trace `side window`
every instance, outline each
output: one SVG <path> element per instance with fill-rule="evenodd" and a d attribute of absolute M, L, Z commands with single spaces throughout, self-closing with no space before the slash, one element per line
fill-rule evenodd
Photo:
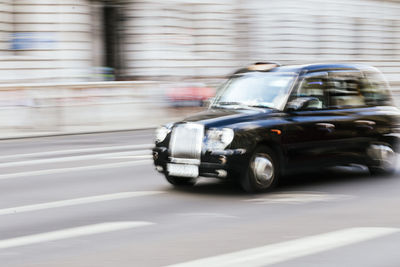
<path fill-rule="evenodd" d="M 391 99 L 389 87 L 387 83 L 381 74 L 377 72 L 364 72 L 365 76 L 362 81 L 362 85 L 361 92 L 365 100 L 367 105 L 373 106 L 378 105 L 391 105 Z"/>
<path fill-rule="evenodd" d="M 361 107 L 367 105 L 363 95 L 361 93 L 362 83 L 361 85 L 360 73 L 353 73 L 333 72 L 329 74 L 329 80 L 327 84 L 327 89 L 329 96 L 329 106 L 334 108 Z"/>
<path fill-rule="evenodd" d="M 315 98 L 316 101 L 313 101 L 309 103 L 311 104 L 305 108 L 308 109 L 322 109 L 327 107 L 327 101 L 325 93 L 326 78 L 325 76 L 317 77 L 307 77 L 303 79 L 298 89 L 293 97 L 297 98 L 300 97 L 310 97 Z"/>

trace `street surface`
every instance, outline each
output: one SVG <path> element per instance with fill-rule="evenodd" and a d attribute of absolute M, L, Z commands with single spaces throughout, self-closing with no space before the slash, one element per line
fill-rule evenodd
<path fill-rule="evenodd" d="M 0 267 L 27 266 L 130 266 L 160 266 L 181 264 L 178 266 L 283 266 L 287 267 L 308 266 L 400 266 L 400 173 L 392 177 L 371 177 L 365 169 L 358 167 L 340 167 L 320 173 L 303 174 L 287 178 L 274 192 L 254 195 L 247 194 L 231 183 L 204 178 L 193 188 L 175 190 L 153 169 L 150 150 L 154 131 L 145 130 L 110 133 L 52 137 L 0 141 Z"/>

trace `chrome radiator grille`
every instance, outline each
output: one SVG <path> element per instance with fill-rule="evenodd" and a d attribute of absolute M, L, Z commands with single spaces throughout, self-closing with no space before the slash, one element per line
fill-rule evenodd
<path fill-rule="evenodd" d="M 170 143 L 171 158 L 190 159 L 195 159 L 200 160 L 201 154 L 201 150 L 203 141 L 204 133 L 204 125 L 192 123 L 188 123 L 184 124 L 181 124 L 174 128 L 172 132 Z"/>

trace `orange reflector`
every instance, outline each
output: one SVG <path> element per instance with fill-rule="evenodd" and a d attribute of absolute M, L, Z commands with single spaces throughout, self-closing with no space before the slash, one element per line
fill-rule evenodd
<path fill-rule="evenodd" d="M 277 129 L 271 129 L 271 132 L 273 132 L 279 135 L 281 135 L 281 130 Z"/>

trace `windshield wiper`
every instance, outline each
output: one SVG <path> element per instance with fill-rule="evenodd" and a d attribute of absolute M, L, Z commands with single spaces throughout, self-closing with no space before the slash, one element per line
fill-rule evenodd
<path fill-rule="evenodd" d="M 246 106 L 257 108 L 262 108 L 275 109 L 275 108 L 265 105 L 259 104 L 251 104 Z"/>
<path fill-rule="evenodd" d="M 230 102 L 226 101 L 224 102 L 219 102 L 214 104 L 213 107 L 216 108 L 232 108 L 232 106 L 235 108 L 244 108 L 248 107 L 244 104 L 239 102 Z"/>
<path fill-rule="evenodd" d="M 237 102 L 226 101 L 224 102 L 217 102 L 216 105 L 224 106 L 227 105 L 244 105 L 243 103 Z"/>
<path fill-rule="evenodd" d="M 265 105 L 259 104 L 248 104 L 241 102 L 229 102 L 225 101 L 227 102 L 220 102 L 216 103 L 213 107 L 220 108 L 224 108 L 243 109 L 266 109 L 264 108 L 272 109 L 274 109 L 270 107 Z"/>

